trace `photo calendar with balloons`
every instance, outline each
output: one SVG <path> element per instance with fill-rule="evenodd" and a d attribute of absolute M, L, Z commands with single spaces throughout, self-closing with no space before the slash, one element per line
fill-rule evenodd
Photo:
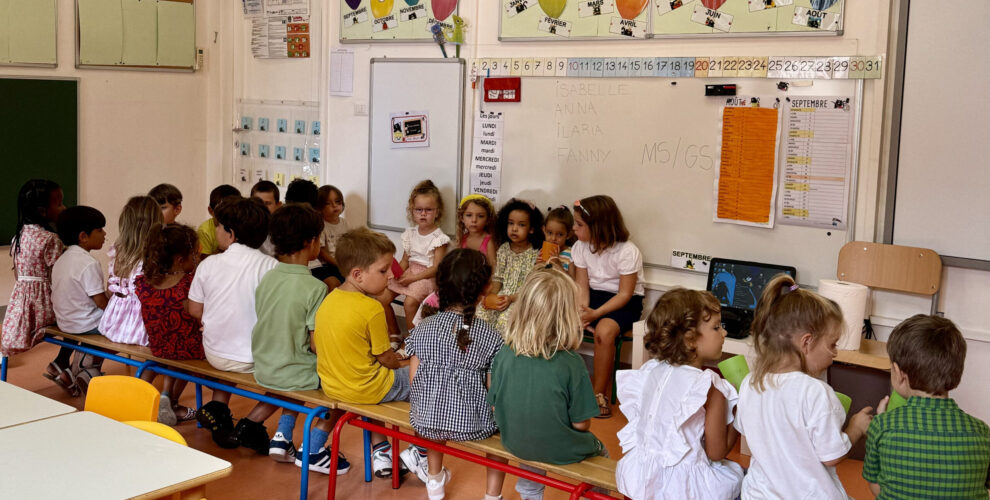
<path fill-rule="evenodd" d="M 736 35 L 743 36 L 786 35 L 842 35 L 844 0 L 499 0 L 500 28 L 499 37 L 501 41 L 617 39 L 633 39 L 711 35 L 716 36 Z"/>
<path fill-rule="evenodd" d="M 426 42 L 434 40 L 434 36 L 430 29 L 435 25 L 439 25 L 442 33 L 447 34 L 452 38 L 457 26 L 455 22 L 458 0 L 340 0 L 340 41 L 345 43 L 350 42 L 372 42 L 377 41 L 388 42 L 403 41 Z"/>

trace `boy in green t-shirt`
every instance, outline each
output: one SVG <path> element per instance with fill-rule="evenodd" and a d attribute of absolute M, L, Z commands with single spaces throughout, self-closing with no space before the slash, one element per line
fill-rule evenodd
<path fill-rule="evenodd" d="M 255 293 L 255 306 L 257 321 L 252 331 L 251 343 L 255 379 L 262 387 L 283 391 L 311 390 L 319 388 L 319 378 L 316 371 L 316 355 L 312 348 L 312 332 L 315 327 L 315 315 L 326 294 L 326 285 L 311 276 L 306 265 L 319 251 L 319 237 L 322 230 L 322 218 L 315 210 L 303 204 L 290 204 L 275 210 L 271 220 L 271 238 L 279 263 L 261 279 Z M 269 441 L 263 422 L 279 408 L 268 403 L 259 403 L 237 426 L 237 438 L 241 445 L 268 454 L 277 462 L 292 462 L 301 467 L 302 461 L 298 458 L 292 435 L 298 413 L 291 410 L 283 410 L 275 436 Z M 330 420 L 321 420 L 312 428 L 310 441 L 317 451 L 309 455 L 309 470 L 329 474 L 330 453 L 324 446 L 330 429 L 338 414 L 332 412 Z M 349 464 L 341 454 L 335 474 L 345 474 L 349 469 Z"/>
<path fill-rule="evenodd" d="M 392 401 L 408 401 L 410 389 L 408 366 L 400 366 L 400 359 L 390 345 L 383 306 L 375 297 L 382 295 L 390 278 L 395 246 L 384 234 L 373 232 L 364 227 L 346 233 L 338 239 L 336 251 L 337 262 L 345 277 L 345 282 L 330 293 L 317 311 L 314 343 L 318 359 L 317 368 L 324 393 L 333 399 L 349 403 L 374 404 Z M 391 446 L 384 436 L 373 432 L 373 467 L 376 476 L 384 478 L 392 475 Z"/>
<path fill-rule="evenodd" d="M 891 333 L 887 346 L 891 364 L 891 383 L 896 392 L 908 399 L 904 406 L 885 412 L 886 402 L 882 401 L 878 409 L 881 413 L 873 419 L 868 429 L 863 473 L 877 499 L 937 498 L 942 499 L 988 499 L 987 489 L 990 485 L 990 428 L 982 421 L 963 412 L 947 394 L 961 382 L 966 353 L 966 342 L 954 324 L 949 319 L 918 314 L 900 323 Z"/>

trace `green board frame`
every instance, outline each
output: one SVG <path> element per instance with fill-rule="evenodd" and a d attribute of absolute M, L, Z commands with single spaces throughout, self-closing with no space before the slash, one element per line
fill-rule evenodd
<path fill-rule="evenodd" d="M 41 178 L 53 180 L 63 189 L 65 206 L 77 205 L 78 196 L 78 79 L 52 79 L 0 78 L 0 99 L 4 103 L 0 109 L 0 201 L 3 205 L 0 215 L 0 245 L 9 245 L 15 233 L 17 220 L 17 195 L 20 188 L 28 179 Z"/>

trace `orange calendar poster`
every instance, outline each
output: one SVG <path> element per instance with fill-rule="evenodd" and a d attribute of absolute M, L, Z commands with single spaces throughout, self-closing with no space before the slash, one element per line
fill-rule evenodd
<path fill-rule="evenodd" d="M 716 181 L 716 194 L 715 221 L 773 228 L 774 202 L 776 190 L 775 157 L 777 140 L 778 110 L 773 108 L 739 107 L 727 107 L 723 108 L 722 135 L 720 161 Z"/>

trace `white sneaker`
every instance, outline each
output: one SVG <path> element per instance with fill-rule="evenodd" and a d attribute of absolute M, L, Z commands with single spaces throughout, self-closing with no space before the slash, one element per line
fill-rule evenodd
<path fill-rule="evenodd" d="M 440 475 L 440 480 L 430 479 L 426 482 L 426 487 L 429 499 L 432 500 L 441 500 L 445 498 L 445 485 L 449 482 L 451 475 L 448 469 L 443 468 Z"/>
<path fill-rule="evenodd" d="M 380 478 L 389 478 L 392 474 L 392 466 L 391 447 L 387 447 L 383 449 L 374 450 L 372 454 L 372 460 L 374 475 Z"/>
<path fill-rule="evenodd" d="M 420 455 L 417 448 L 411 445 L 408 448 L 400 453 L 400 458 L 407 469 L 415 473 L 416 477 L 420 479 L 424 484 L 428 482 L 428 463 L 427 458 Z"/>

